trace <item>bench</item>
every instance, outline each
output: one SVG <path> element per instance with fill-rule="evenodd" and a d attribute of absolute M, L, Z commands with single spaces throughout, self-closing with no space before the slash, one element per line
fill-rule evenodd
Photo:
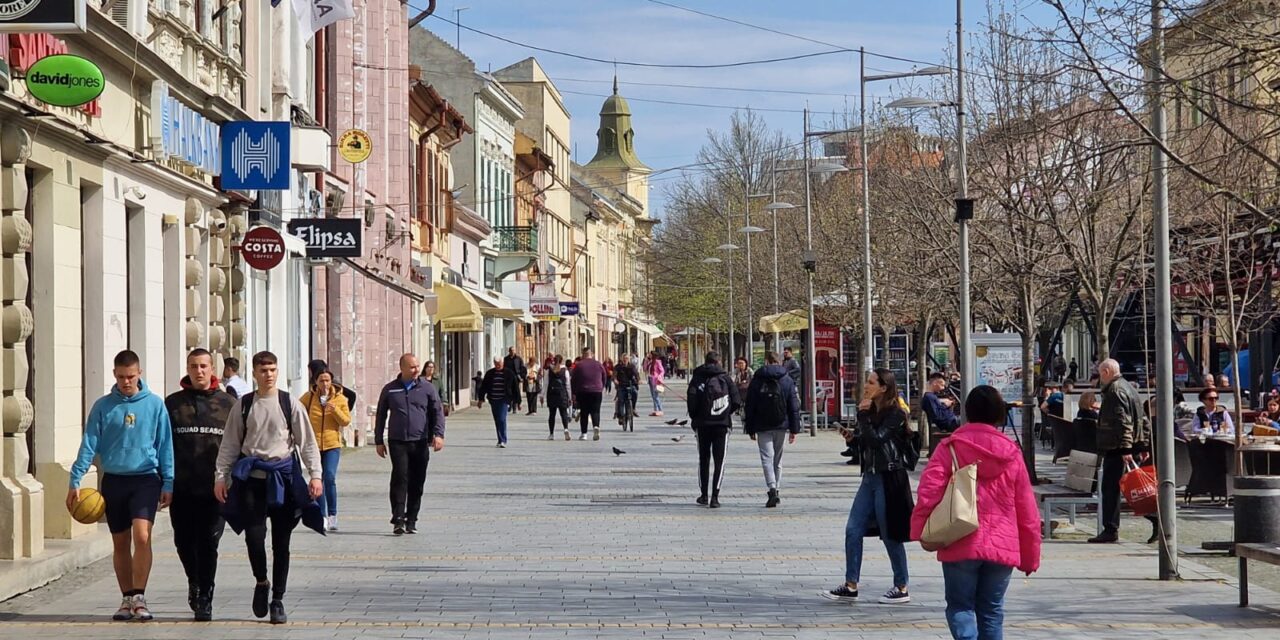
<path fill-rule="evenodd" d="M 1243 543 L 1235 545 L 1235 553 L 1238 559 L 1239 567 L 1239 607 L 1247 607 L 1249 603 L 1248 586 L 1247 561 L 1254 560 L 1280 566 L 1280 545 L 1273 543 Z"/>
<path fill-rule="evenodd" d="M 1095 490 L 1096 480 L 1099 468 L 1099 455 L 1078 450 L 1070 452 L 1066 476 L 1063 484 L 1045 484 L 1033 486 L 1033 490 L 1038 503 L 1040 504 L 1044 538 L 1052 539 L 1051 519 L 1054 507 L 1066 506 L 1070 524 L 1075 525 L 1077 504 L 1094 504 L 1099 522 L 1098 528 L 1100 532 L 1102 514 L 1100 494 Z"/>

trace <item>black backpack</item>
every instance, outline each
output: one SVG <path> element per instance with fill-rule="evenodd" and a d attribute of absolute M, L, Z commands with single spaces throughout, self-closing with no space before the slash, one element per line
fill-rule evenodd
<path fill-rule="evenodd" d="M 292 422 L 293 414 L 291 398 L 289 394 L 282 390 L 278 390 L 278 397 L 282 411 L 284 415 L 289 432 L 292 436 Z M 241 404 L 242 422 L 247 432 L 247 422 L 253 403 L 257 396 L 256 392 L 252 392 L 241 398 Z"/>
<path fill-rule="evenodd" d="M 730 418 L 731 400 L 729 387 L 730 382 L 725 374 L 720 374 L 706 379 L 701 386 L 700 392 L 702 399 L 699 409 L 701 414 L 700 418 L 705 421 L 726 421 Z"/>
<path fill-rule="evenodd" d="M 782 394 L 778 378 L 762 378 L 758 394 L 761 401 L 753 407 L 752 423 L 761 427 L 772 428 L 780 424 L 785 424 L 787 417 L 786 399 Z"/>

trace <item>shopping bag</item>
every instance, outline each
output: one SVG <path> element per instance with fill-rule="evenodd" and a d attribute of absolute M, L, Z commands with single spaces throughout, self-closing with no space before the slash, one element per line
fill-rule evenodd
<path fill-rule="evenodd" d="M 977 531 L 979 524 L 977 501 L 977 463 L 975 462 L 960 468 L 953 446 L 949 446 L 952 460 L 952 474 L 942 499 L 930 514 L 926 522 L 920 539 L 924 542 L 944 546 L 949 545 Z"/>
<path fill-rule="evenodd" d="M 655 388 L 657 393 L 661 394 L 665 393 L 665 387 L 662 383 L 658 383 Z"/>
<path fill-rule="evenodd" d="M 1136 515 L 1143 516 L 1156 512 L 1157 507 L 1157 486 L 1154 467 L 1150 466 L 1139 467 L 1133 462 L 1126 464 L 1127 470 L 1120 480 L 1120 487 L 1124 498 Z"/>

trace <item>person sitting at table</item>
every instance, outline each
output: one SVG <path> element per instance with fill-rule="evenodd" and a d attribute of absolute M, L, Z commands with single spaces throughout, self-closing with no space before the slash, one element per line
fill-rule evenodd
<path fill-rule="evenodd" d="M 1234 425 L 1230 415 L 1225 408 L 1218 404 L 1219 392 L 1213 388 L 1206 388 L 1199 393 L 1199 400 L 1204 404 L 1196 412 L 1192 422 L 1192 435 L 1234 435 Z"/>
<path fill-rule="evenodd" d="M 1255 425 L 1264 427 L 1275 430 L 1280 431 L 1280 396 L 1269 396 L 1267 400 L 1265 410 L 1258 413 L 1255 419 Z"/>
<path fill-rule="evenodd" d="M 1076 419 L 1083 419 L 1097 421 L 1099 417 L 1099 411 L 1101 404 L 1095 392 L 1088 391 L 1082 393 L 1079 403 Z"/>

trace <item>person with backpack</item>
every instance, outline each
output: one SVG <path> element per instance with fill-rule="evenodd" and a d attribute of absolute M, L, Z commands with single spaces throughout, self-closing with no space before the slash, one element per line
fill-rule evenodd
<path fill-rule="evenodd" d="M 569 409 L 571 404 L 570 377 L 569 371 L 565 368 L 563 357 L 556 355 L 544 369 L 545 382 L 542 386 L 545 390 L 545 402 L 548 409 L 548 423 L 549 433 L 548 440 L 553 440 L 555 435 L 555 425 L 557 412 L 560 416 L 565 440 L 570 442 L 571 436 L 569 429 L 570 418 Z"/>
<path fill-rule="evenodd" d="M 937 551 L 937 560 L 943 564 L 947 622 L 954 639 L 997 639 L 1002 637 L 1003 605 L 1013 568 L 1029 575 L 1039 569 L 1041 548 L 1040 514 L 1019 447 L 999 430 L 1007 412 L 1005 401 L 994 387 L 983 385 L 972 389 L 965 402 L 964 412 L 969 421 L 940 442 L 919 480 L 918 499 L 911 517 L 911 539 L 920 540 L 932 513 L 943 501 L 955 471 L 977 464 L 976 488 L 977 530 L 945 546 L 920 542 L 925 551 Z"/>
<path fill-rule="evenodd" d="M 785 368 L 781 365 L 777 353 L 771 351 L 766 354 L 766 365 L 755 371 L 745 393 L 744 432 L 757 442 L 768 493 L 766 508 L 775 508 L 780 502 L 781 462 L 784 444 L 794 444 L 796 436 L 801 430 L 800 406 L 793 382 Z"/>
<path fill-rule="evenodd" d="M 732 417 L 741 404 L 736 387 L 728 373 L 721 366 L 719 353 L 708 352 L 703 365 L 694 370 L 688 389 L 687 408 L 698 441 L 700 494 L 696 504 L 720 508 L 719 493 L 724 471 L 724 463 L 728 437 L 732 426 Z M 714 471 L 711 465 L 714 459 Z"/>
<path fill-rule="evenodd" d="M 214 496 L 222 505 L 226 521 L 238 534 L 243 530 L 252 572 L 256 581 L 252 602 L 253 614 L 260 619 L 269 615 L 271 624 L 287 623 L 283 602 L 289 570 L 291 535 L 300 521 L 323 535 L 323 516 L 316 501 L 323 493 L 321 455 L 304 407 L 287 393 L 277 388 L 278 358 L 268 350 L 253 355 L 252 364 L 257 390 L 240 398 L 229 414 L 216 462 Z M 267 571 L 266 537 L 268 520 L 271 524 L 273 563 L 270 580 Z"/>

